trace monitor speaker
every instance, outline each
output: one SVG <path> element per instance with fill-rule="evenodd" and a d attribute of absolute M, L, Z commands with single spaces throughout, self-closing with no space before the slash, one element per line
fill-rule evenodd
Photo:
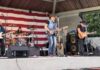
<path fill-rule="evenodd" d="M 7 54 L 8 59 L 9 58 L 18 57 L 28 57 L 29 55 L 29 48 L 26 46 L 10 46 L 8 49 Z"/>

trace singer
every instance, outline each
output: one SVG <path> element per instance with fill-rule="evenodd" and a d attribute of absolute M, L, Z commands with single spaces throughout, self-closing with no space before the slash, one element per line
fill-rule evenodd
<path fill-rule="evenodd" d="M 56 34 L 58 29 L 56 19 L 57 19 L 56 16 L 52 15 L 52 17 L 51 15 L 48 21 L 48 24 L 45 25 L 45 28 L 47 31 L 49 43 L 48 55 L 51 56 L 55 56 L 56 54 L 56 45 L 57 41 L 56 38 Z"/>

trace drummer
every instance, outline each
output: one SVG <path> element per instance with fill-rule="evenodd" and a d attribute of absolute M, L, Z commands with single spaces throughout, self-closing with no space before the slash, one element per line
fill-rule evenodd
<path fill-rule="evenodd" d="M 16 32 L 15 32 L 17 35 L 22 34 L 22 28 L 20 26 Z"/>
<path fill-rule="evenodd" d="M 17 39 L 16 45 L 19 46 L 26 43 L 24 36 L 25 36 L 23 32 L 22 33 L 22 28 L 20 26 L 16 32 L 15 31 L 16 37 L 16 41 Z"/>

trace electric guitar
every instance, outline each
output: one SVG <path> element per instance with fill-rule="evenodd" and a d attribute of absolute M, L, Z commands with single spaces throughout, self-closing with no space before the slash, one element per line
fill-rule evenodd
<path fill-rule="evenodd" d="M 96 31 L 92 32 L 82 32 L 78 33 L 78 37 L 81 39 L 85 39 L 83 38 L 87 37 L 88 34 L 96 34 Z"/>
<path fill-rule="evenodd" d="M 46 34 L 51 35 L 57 35 L 58 31 L 59 30 L 50 30 L 46 32 L 48 33 Z"/>
<path fill-rule="evenodd" d="M 63 29 L 69 28 L 67 27 L 69 26 L 64 26 L 64 27 L 56 29 L 57 30 L 50 30 L 46 32 L 50 35 L 54 34 L 58 36 L 60 35 L 60 31 Z"/>

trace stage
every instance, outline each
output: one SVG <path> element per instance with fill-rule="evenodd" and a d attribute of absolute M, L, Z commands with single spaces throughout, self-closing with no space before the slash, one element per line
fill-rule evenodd
<path fill-rule="evenodd" d="M 72 69 L 77 70 L 85 70 L 82 68 L 96 68 L 100 67 L 100 57 L 98 56 L 85 56 L 87 57 L 83 56 L 85 57 L 81 56 L 74 56 L 60 57 L 53 57 L 47 56 L 43 57 L 39 56 L 40 57 L 36 57 L 22 58 L 14 58 L 0 57 L 0 70 L 65 70 L 70 69 L 74 70 Z"/>

